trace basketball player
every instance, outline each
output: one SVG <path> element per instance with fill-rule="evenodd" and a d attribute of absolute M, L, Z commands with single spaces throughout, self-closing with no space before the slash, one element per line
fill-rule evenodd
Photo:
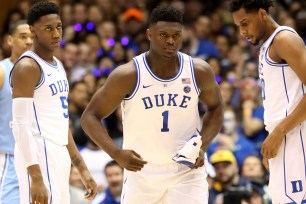
<path fill-rule="evenodd" d="M 178 51 L 182 42 L 182 14 L 174 8 L 168 7 L 157 7 L 152 13 L 146 34 L 150 44 L 150 50 L 136 57 L 131 61 L 115 69 L 111 74 L 102 88 L 97 92 L 84 112 L 81 121 L 82 126 L 89 136 L 125 169 L 123 190 L 121 200 L 122 204 L 155 203 L 196 204 L 208 202 L 208 189 L 204 167 L 204 153 L 212 140 L 220 129 L 222 121 L 223 105 L 218 85 L 215 81 L 213 72 L 207 63 L 199 59 L 193 59 L 189 56 Z M 123 149 L 116 146 L 107 133 L 105 128 L 101 123 L 101 119 L 106 117 L 114 111 L 121 102 L 123 117 L 123 126 L 124 136 Z M 198 110 L 199 98 L 206 105 L 207 109 L 201 125 Z M 190 152 L 196 156 L 193 161 L 189 155 L 178 158 L 190 158 L 189 162 L 172 158 L 182 150 L 186 153 Z M 195 140 L 200 137 L 201 143 Z M 190 167 L 186 165 L 193 163 Z"/>
<path fill-rule="evenodd" d="M 304 43 L 300 36 L 292 28 L 284 26 L 280 26 L 273 20 L 269 14 L 269 9 L 274 3 L 270 0 L 234 0 L 231 5 L 231 9 L 235 23 L 238 27 L 241 35 L 254 45 L 260 44 L 259 65 L 259 74 L 262 87 L 262 93 L 264 109 L 264 119 L 266 128 L 269 133 L 262 146 L 261 152 L 263 156 L 265 166 L 270 168 L 270 173 L 269 192 L 272 198 L 272 203 L 305 203 L 306 199 L 305 195 L 306 191 L 306 161 L 305 157 L 306 131 L 306 97 L 305 93 L 306 75 L 306 51 Z"/>
<path fill-rule="evenodd" d="M 11 73 L 11 84 L 13 88 L 13 100 L 12 104 L 13 116 L 12 127 L 15 140 L 15 165 L 19 183 L 20 193 L 20 203 L 61 204 L 70 203 L 69 188 L 69 178 L 71 161 L 76 166 L 79 171 L 87 191 L 85 198 L 92 199 L 96 193 L 96 184 L 89 172 L 75 145 L 73 138 L 68 129 L 68 110 L 67 97 L 69 89 L 67 80 L 63 65 L 58 59 L 53 56 L 54 51 L 59 47 L 62 35 L 62 24 L 59 13 L 59 8 L 56 4 L 49 2 L 36 3 L 29 11 L 28 16 L 28 22 L 30 29 L 34 36 L 32 49 L 24 53 L 17 61 Z"/>
<path fill-rule="evenodd" d="M 10 25 L 9 32 L 8 43 L 11 48 L 11 56 L 1 61 L 0 62 L 0 203 L 5 204 L 19 204 L 19 192 L 18 181 L 15 170 L 14 161 L 14 140 L 11 128 L 10 128 L 9 124 L 12 119 L 12 99 L 11 88 L 9 82 L 9 74 L 13 67 L 13 65 L 22 54 L 26 51 L 30 49 L 33 41 L 33 38 L 26 20 L 20 20 Z"/>

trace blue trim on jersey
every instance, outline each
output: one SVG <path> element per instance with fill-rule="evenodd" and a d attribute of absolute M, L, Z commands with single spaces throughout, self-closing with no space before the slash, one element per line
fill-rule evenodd
<path fill-rule="evenodd" d="M 33 54 L 49 65 L 53 68 L 57 69 L 58 68 L 58 64 L 55 58 L 53 56 L 53 58 L 55 62 L 55 64 L 53 64 L 45 60 L 38 55 L 34 52 L 30 50 L 28 51 Z"/>
<path fill-rule="evenodd" d="M 274 66 L 278 66 L 276 67 L 283 66 L 290 66 L 286 63 L 278 62 L 273 62 L 269 60 L 267 54 L 268 56 L 268 52 L 270 48 L 271 44 L 273 41 L 273 40 L 272 40 L 268 48 L 266 49 L 265 54 L 265 60 L 269 65 Z M 286 30 L 291 32 L 297 34 L 297 33 L 289 29 L 282 29 L 284 30 L 280 30 L 274 35 L 273 39 L 274 39 L 277 34 L 282 31 L 286 31 Z"/>
<path fill-rule="evenodd" d="M 304 147 L 303 141 L 303 137 L 301 129 L 301 123 L 300 126 L 300 136 L 302 148 L 303 152 L 304 164 L 305 169 L 304 167 L 305 174 L 305 178 L 303 179 L 306 179 L 306 161 Z M 305 192 L 303 199 L 304 200 L 306 194 Z"/>
<path fill-rule="evenodd" d="M 146 53 L 142 53 L 144 54 L 142 55 L 145 66 L 153 78 L 159 81 L 164 82 L 170 82 L 176 80 L 180 75 L 182 73 L 184 61 L 182 55 L 182 53 L 181 55 L 179 51 L 177 54 L 179 59 L 179 70 L 177 74 L 172 78 L 168 79 L 164 79 L 160 78 L 154 74 L 150 68 L 150 67 L 147 62 L 146 57 L 147 52 L 144 52 Z"/>
<path fill-rule="evenodd" d="M 45 140 L 44 138 L 44 148 L 45 152 L 46 166 L 47 173 L 49 185 L 50 191 L 50 203 L 49 204 L 53 203 L 52 202 L 52 191 L 49 172 L 48 161 L 47 152 Z"/>
<path fill-rule="evenodd" d="M 36 90 L 38 88 L 44 83 L 45 79 L 43 70 L 40 65 L 32 56 L 28 55 L 24 55 L 18 59 L 11 70 L 10 74 L 9 75 L 9 83 L 12 88 L 13 88 L 11 81 L 11 77 L 13 70 L 15 67 L 15 66 L 17 63 L 18 62 L 22 59 L 26 57 L 31 59 L 35 61 L 36 62 L 38 66 L 41 71 L 41 76 L 40 80 L 36 86 L 35 85 L 34 90 Z"/>
<path fill-rule="evenodd" d="M 124 200 L 125 196 L 125 192 L 124 190 L 122 197 L 122 202 Z M 124 186 L 125 184 L 127 180 L 127 179 L 126 177 L 123 183 Z"/>
<path fill-rule="evenodd" d="M 40 135 L 41 135 L 41 132 L 40 127 L 38 121 L 36 110 L 34 102 L 33 101 L 33 105 L 35 117 L 37 125 Z"/>
<path fill-rule="evenodd" d="M 289 99 L 287 89 L 285 76 L 284 71 L 284 67 L 282 67 L 282 72 L 284 85 L 287 99 L 288 104 L 289 103 Z"/>
<path fill-rule="evenodd" d="M 133 60 L 136 70 L 136 86 L 134 90 L 130 96 L 126 97 L 125 96 L 125 100 L 129 100 L 133 98 L 134 94 L 135 95 L 139 88 L 140 82 L 140 71 L 139 64 L 136 58 L 133 58 Z"/>
<path fill-rule="evenodd" d="M 302 82 L 302 88 L 303 96 L 305 93 L 304 88 L 304 84 Z"/>
<path fill-rule="evenodd" d="M 3 170 L 1 177 L 0 184 L 0 190 L 2 189 L 3 187 L 2 186 L 4 183 L 4 178 L 7 170 L 8 162 L 8 156 L 10 155 L 6 154 L 5 155 L 5 160 Z M 0 196 L 1 194 L 3 193 L 0 191 Z M 0 199 L 1 199 L 1 195 L 0 197 Z M 1 204 L 1 200 L 0 201 Z"/>
<path fill-rule="evenodd" d="M 196 91 L 198 96 L 200 95 L 200 90 L 197 85 L 196 80 L 195 72 L 194 67 L 194 63 L 192 57 L 189 57 L 190 61 L 190 66 L 191 70 L 192 78 L 194 85 Z"/>
<path fill-rule="evenodd" d="M 41 78 L 37 85 L 35 86 L 34 90 L 35 90 L 42 86 L 45 80 L 45 75 L 43 70 L 40 66 L 39 64 L 39 68 L 40 68 L 42 73 L 41 74 Z"/>

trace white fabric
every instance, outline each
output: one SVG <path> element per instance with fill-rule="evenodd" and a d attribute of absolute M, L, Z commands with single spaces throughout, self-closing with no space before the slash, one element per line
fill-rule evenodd
<path fill-rule="evenodd" d="M 141 155 L 144 160 L 157 164 L 166 164 L 172 162 L 173 157 L 197 131 L 201 126 L 198 108 L 199 96 L 199 90 L 195 81 L 193 62 L 192 58 L 184 54 L 179 52 L 178 56 L 180 64 L 178 67 L 178 72 L 176 76 L 168 79 L 162 79 L 153 74 L 145 58 L 145 53 L 134 58 L 135 65 L 137 72 L 137 78 L 138 80 L 135 91 L 132 95 L 124 100 L 122 104 L 123 126 L 123 148 L 134 150 Z"/>
<path fill-rule="evenodd" d="M 36 153 L 37 152 L 35 142 L 31 130 L 32 121 L 34 116 L 33 102 L 33 98 L 15 98 L 14 100 L 13 98 L 12 111 L 13 113 L 12 130 L 15 140 L 16 144 L 15 148 L 18 148 L 21 153 L 22 151 L 22 158 L 23 162 L 26 167 L 36 164 L 38 164 Z"/>
<path fill-rule="evenodd" d="M 200 150 L 202 143 L 202 137 L 199 135 L 193 135 L 191 138 L 184 146 L 173 158 L 173 160 L 179 163 L 186 164 L 184 165 L 190 166 L 194 165 L 199 155 Z"/>
<path fill-rule="evenodd" d="M 172 204 L 208 204 L 208 185 L 206 179 L 205 167 L 201 167 L 197 169 L 191 169 L 188 167 L 174 162 L 166 165 L 162 165 L 146 164 L 141 171 L 138 172 L 124 171 L 124 181 L 121 200 L 121 204 Z"/>
<path fill-rule="evenodd" d="M 69 84 L 67 79 L 65 70 L 61 63 L 58 59 L 54 57 L 55 64 L 51 64 L 41 58 L 35 53 L 32 51 L 26 51 L 20 58 L 27 57 L 31 58 L 38 63 L 42 73 L 40 82 L 36 86 L 34 90 L 34 110 L 35 116 L 33 114 L 31 131 L 34 136 L 40 136 L 54 142 L 59 145 L 68 145 L 68 135 L 69 123 L 68 106 L 67 97 L 68 99 Z"/>
<path fill-rule="evenodd" d="M 54 143 L 43 138 L 38 136 L 34 136 L 37 151 L 36 153 L 43 178 L 44 183 L 48 191 L 49 201 L 48 203 L 57 204 L 70 204 L 69 184 L 69 180 L 71 164 L 71 160 L 66 146 L 61 146 Z M 29 204 L 30 198 L 30 193 L 31 179 L 27 172 L 27 170 L 22 157 L 23 152 L 20 152 L 18 148 L 15 148 L 15 163 L 16 171 L 19 183 L 20 191 L 20 204 Z M 52 198 L 52 202 L 50 201 Z"/>

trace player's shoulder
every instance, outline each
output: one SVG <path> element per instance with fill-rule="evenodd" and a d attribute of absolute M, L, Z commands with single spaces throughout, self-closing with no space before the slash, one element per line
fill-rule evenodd
<path fill-rule="evenodd" d="M 130 61 L 125 64 L 118 66 L 110 75 L 110 77 L 123 78 L 121 79 L 129 78 L 135 76 L 137 71 L 133 61 Z"/>
<path fill-rule="evenodd" d="M 290 29 L 284 29 L 280 31 L 274 36 L 273 43 L 276 44 L 291 43 L 296 40 L 301 38 L 293 29 L 289 30 Z"/>
<path fill-rule="evenodd" d="M 196 81 L 198 85 L 198 86 L 201 90 L 203 87 L 204 86 L 211 82 L 215 80 L 215 77 L 213 72 L 210 66 L 207 62 L 202 59 L 198 58 L 192 58 L 194 66 L 195 75 L 196 77 Z"/>

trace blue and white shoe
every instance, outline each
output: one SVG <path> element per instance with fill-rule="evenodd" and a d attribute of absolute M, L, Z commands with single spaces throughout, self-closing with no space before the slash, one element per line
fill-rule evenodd
<path fill-rule="evenodd" d="M 186 143 L 182 149 L 172 158 L 175 162 L 185 165 L 189 166 L 193 166 L 195 163 L 197 158 L 198 158 L 200 150 L 202 144 L 202 140 L 200 135 L 193 135 Z"/>

